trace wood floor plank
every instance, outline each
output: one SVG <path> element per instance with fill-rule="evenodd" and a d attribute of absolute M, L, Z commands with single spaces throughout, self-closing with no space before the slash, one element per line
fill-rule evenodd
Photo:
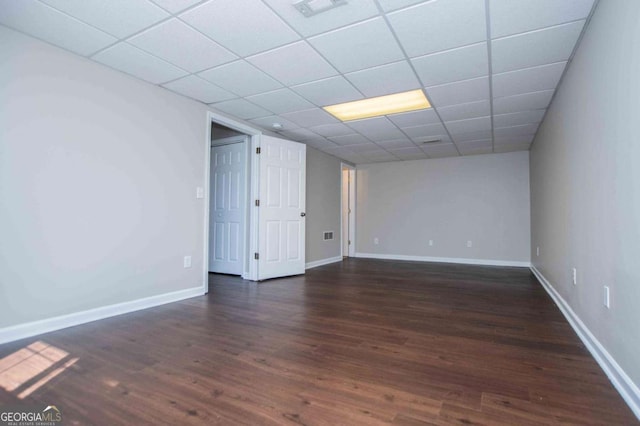
<path fill-rule="evenodd" d="M 460 424 L 493 425 L 586 424 L 629 425 L 639 423 L 543 289 L 527 269 L 355 259 L 312 269 L 306 275 L 256 283 L 229 276 L 210 274 L 210 294 L 0 346 L 0 364 L 16 390 L 0 387 L 0 404 L 53 404 L 62 410 L 66 424 L 125 425 L 163 424 L 330 425 L 439 425 Z M 25 351 L 30 347 L 56 357 L 55 362 L 40 358 L 21 363 L 32 354 Z M 67 364 L 55 377 L 44 380 L 49 372 Z M 19 392 L 34 388 L 33 392 L 21 398 Z"/>

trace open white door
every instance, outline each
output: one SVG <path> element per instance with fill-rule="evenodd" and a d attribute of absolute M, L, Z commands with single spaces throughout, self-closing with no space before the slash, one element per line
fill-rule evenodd
<path fill-rule="evenodd" d="M 259 233 L 258 276 L 259 280 L 305 273 L 305 212 L 306 190 L 306 145 L 264 135 L 261 138 L 261 152 L 259 162 L 259 194 Z"/>

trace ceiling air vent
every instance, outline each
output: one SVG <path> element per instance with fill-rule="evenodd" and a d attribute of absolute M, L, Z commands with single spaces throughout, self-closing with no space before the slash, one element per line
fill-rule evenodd
<path fill-rule="evenodd" d="M 310 17 L 330 10 L 343 5 L 347 5 L 347 0 L 302 0 L 292 4 L 302 15 L 306 17 Z"/>
<path fill-rule="evenodd" d="M 442 142 L 442 139 L 430 139 L 420 142 L 422 144 L 431 144 L 438 143 Z"/>
<path fill-rule="evenodd" d="M 333 240 L 334 238 L 334 232 L 332 231 L 325 231 L 323 234 L 323 238 L 325 241 L 329 240 Z"/>

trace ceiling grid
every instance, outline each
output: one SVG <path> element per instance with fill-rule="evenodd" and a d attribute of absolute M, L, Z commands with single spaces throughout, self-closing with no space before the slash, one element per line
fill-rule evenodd
<path fill-rule="evenodd" d="M 0 0 L 0 23 L 103 64 L 204 103 L 270 131 L 279 123 L 283 137 L 304 143 L 351 162 L 364 163 L 528 150 L 595 7 L 595 0 L 348 0 L 346 4 L 306 18 L 292 6 L 293 0 L 37 0 Z M 341 123 L 323 110 L 323 106 L 422 88 L 431 105 L 431 109 Z M 423 144 L 435 139 L 441 142 Z"/>

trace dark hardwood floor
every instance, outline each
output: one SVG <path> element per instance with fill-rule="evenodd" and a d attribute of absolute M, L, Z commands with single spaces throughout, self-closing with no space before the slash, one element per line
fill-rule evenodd
<path fill-rule="evenodd" d="M 577 424 L 626 425 L 639 423 L 528 269 L 349 259 L 344 262 L 309 270 L 305 276 L 254 283 L 228 276 L 211 275 L 209 295 L 51 333 L 0 347 L 0 404 L 25 403 L 57 406 L 63 413 L 65 424 L 301 424 L 362 425 L 475 424 Z"/>

